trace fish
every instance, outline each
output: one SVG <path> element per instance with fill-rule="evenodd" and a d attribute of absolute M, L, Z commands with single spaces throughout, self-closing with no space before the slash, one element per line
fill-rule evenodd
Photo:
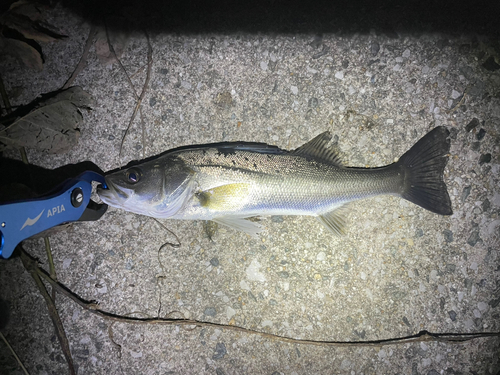
<path fill-rule="evenodd" d="M 444 172 L 450 148 L 449 129 L 440 125 L 429 132 L 395 162 L 386 166 L 371 168 L 345 167 L 334 148 L 330 144 L 332 136 L 328 130 L 294 150 L 284 150 L 278 147 L 262 143 L 230 142 L 186 146 L 170 150 L 157 156 L 130 164 L 105 176 L 105 184 L 98 187 L 97 192 L 103 202 L 111 206 L 139 214 L 162 219 L 209 220 L 246 233 L 254 237 L 263 230 L 262 226 L 249 218 L 271 215 L 298 215 L 313 216 L 330 231 L 338 236 L 346 233 L 346 217 L 351 202 L 380 195 L 391 195 L 403 198 L 427 210 L 440 215 L 449 215 L 453 213 L 450 199 L 444 179 Z"/>

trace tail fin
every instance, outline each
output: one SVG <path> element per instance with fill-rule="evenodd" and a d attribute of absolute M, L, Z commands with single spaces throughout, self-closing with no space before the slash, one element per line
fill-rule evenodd
<path fill-rule="evenodd" d="M 405 179 L 402 197 L 432 212 L 443 215 L 450 215 L 453 213 L 450 200 L 446 186 L 443 180 L 443 174 L 447 161 L 446 155 L 450 149 L 449 131 L 443 126 L 435 128 L 418 141 L 415 145 L 400 158 L 397 164 L 405 171 Z"/>

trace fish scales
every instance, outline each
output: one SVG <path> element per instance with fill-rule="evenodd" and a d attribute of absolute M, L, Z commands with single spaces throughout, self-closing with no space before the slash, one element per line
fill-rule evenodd
<path fill-rule="evenodd" d="M 368 169 L 343 168 L 335 165 L 322 163 L 289 154 L 279 155 L 269 155 L 238 151 L 233 154 L 222 154 L 215 148 L 207 151 L 193 151 L 179 155 L 186 165 L 196 171 L 199 188 L 204 191 L 226 184 L 237 183 L 249 183 L 252 187 L 248 199 L 241 205 L 241 209 L 252 210 L 252 214 L 257 214 L 259 209 L 268 209 L 270 214 L 283 215 L 312 214 L 329 211 L 338 204 L 379 194 L 398 193 L 402 183 L 401 173 L 392 168 Z"/>

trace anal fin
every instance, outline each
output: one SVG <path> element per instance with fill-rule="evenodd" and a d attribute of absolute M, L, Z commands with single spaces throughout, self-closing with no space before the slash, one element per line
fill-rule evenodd
<path fill-rule="evenodd" d="M 346 222 L 347 208 L 348 204 L 345 204 L 331 211 L 318 216 L 317 217 L 318 221 L 322 223 L 329 231 L 338 236 L 346 235 L 346 228 L 347 220 Z"/>

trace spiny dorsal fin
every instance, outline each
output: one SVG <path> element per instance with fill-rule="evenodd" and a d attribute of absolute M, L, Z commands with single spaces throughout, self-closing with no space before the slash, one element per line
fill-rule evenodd
<path fill-rule="evenodd" d="M 290 153 L 291 154 L 308 158 L 311 158 L 319 162 L 328 164 L 332 164 L 340 167 L 342 166 L 337 153 L 335 150 L 328 146 L 332 136 L 330 132 L 326 131 L 298 148 Z"/>

